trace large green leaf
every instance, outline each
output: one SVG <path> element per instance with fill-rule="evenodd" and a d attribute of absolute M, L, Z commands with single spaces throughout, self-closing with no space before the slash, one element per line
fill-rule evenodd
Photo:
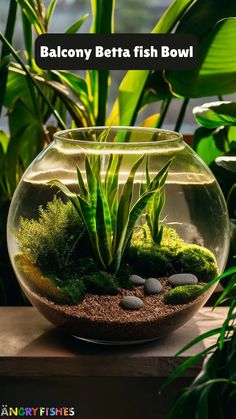
<path fill-rule="evenodd" d="M 13 193 L 22 173 L 42 149 L 45 142 L 45 133 L 42 125 L 34 113 L 30 111 L 27 105 L 22 99 L 18 99 L 14 106 L 9 114 L 10 141 L 8 145 L 6 157 L 7 161 L 7 176 L 10 188 Z"/>
<path fill-rule="evenodd" d="M 216 128 L 222 126 L 236 126 L 236 102 L 223 101 L 225 102 L 215 102 L 203 104 L 204 105 L 193 108 L 193 113 L 197 122 L 201 125 L 207 128 Z"/>
<path fill-rule="evenodd" d="M 4 35 L 0 32 L 0 39 L 11 53 L 16 61 L 21 67 L 23 69 L 27 76 L 27 82 L 33 99 L 34 101 L 36 97 L 35 94 L 34 95 L 35 91 L 36 90 L 43 101 L 45 105 L 47 105 L 51 112 L 54 116 L 58 122 L 58 124 L 61 128 L 65 129 L 66 127 L 64 122 L 61 117 L 58 113 L 54 106 L 50 101 L 39 84 L 34 76 L 30 71 L 11 44 L 8 41 Z M 37 106 L 36 100 L 35 102 L 35 106 Z"/>
<path fill-rule="evenodd" d="M 141 100 L 148 77 L 151 72 L 150 70 L 129 70 L 126 74 L 120 85 L 118 98 L 113 107 L 109 120 L 110 124 L 130 125 L 134 123 L 139 108 L 139 104 Z M 161 33 L 167 33 L 171 31 L 178 21 L 179 19 L 193 1 L 194 0 L 175 0 L 166 11 L 153 29 L 152 33 L 156 34 Z"/>
<path fill-rule="evenodd" d="M 87 73 L 87 78 L 89 86 L 89 90 L 90 98 L 94 105 L 94 112 L 96 123 L 96 125 L 101 126 L 105 125 L 106 115 L 106 110 L 108 93 L 109 79 L 109 70 L 89 70 Z M 110 0 L 109 2 L 105 0 L 91 0 L 91 3 L 93 19 L 91 28 L 90 32 L 98 34 L 109 34 L 113 32 L 114 28 L 114 14 L 115 0 Z"/>
<path fill-rule="evenodd" d="M 88 90 L 87 84 L 85 80 L 77 74 L 69 72 L 70 71 L 52 71 L 53 76 L 56 76 L 56 80 L 57 80 L 69 87 L 73 93 L 79 100 L 84 106 L 85 110 L 89 117 L 91 122 L 90 125 L 94 125 L 95 123 L 93 112 L 93 107 L 91 102 L 89 101 Z"/>
<path fill-rule="evenodd" d="M 236 25 L 236 19 L 230 17 L 236 15 L 236 2 L 232 0 L 225 2 L 218 0 L 197 0 L 191 9 L 182 19 L 177 29 L 177 33 L 189 33 L 195 34 L 199 41 L 198 64 L 192 70 L 178 71 L 170 71 L 166 72 L 166 78 L 171 84 L 173 92 L 177 95 L 183 96 L 187 98 L 192 97 L 198 97 L 211 96 L 231 93 L 236 90 L 236 56 L 233 52 L 235 49 Z"/>
<path fill-rule="evenodd" d="M 208 165 L 215 161 L 216 158 L 222 155 L 226 152 L 227 148 L 227 139 L 224 133 L 224 130 L 215 130 L 201 127 L 196 130 L 194 134 L 193 141 L 193 148 L 204 161 Z"/>

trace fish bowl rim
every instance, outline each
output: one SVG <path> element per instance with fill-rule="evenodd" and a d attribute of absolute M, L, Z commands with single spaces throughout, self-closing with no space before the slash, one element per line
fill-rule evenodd
<path fill-rule="evenodd" d="M 146 127 L 128 126 L 91 126 L 89 127 L 85 127 L 68 129 L 55 132 L 53 136 L 55 141 L 58 141 L 68 143 L 88 145 L 89 147 L 104 144 L 104 145 L 122 148 L 134 147 L 153 146 L 166 145 L 175 143 L 175 144 L 183 141 L 183 136 L 181 133 L 171 130 L 155 128 Z M 105 130 L 121 132 L 124 131 L 130 132 L 134 131 L 139 132 L 166 134 L 168 138 L 162 139 L 158 139 L 150 141 L 141 141 L 119 142 L 86 140 L 80 139 L 68 138 L 68 132 L 77 133 L 89 131 L 105 131 Z"/>

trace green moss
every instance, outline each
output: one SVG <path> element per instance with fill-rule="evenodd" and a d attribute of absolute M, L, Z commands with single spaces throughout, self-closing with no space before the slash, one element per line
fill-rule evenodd
<path fill-rule="evenodd" d="M 79 258 L 77 257 L 75 268 L 77 277 L 82 277 L 85 275 L 97 272 L 99 271 L 99 268 L 95 261 L 90 257 L 83 258 Z"/>
<path fill-rule="evenodd" d="M 174 229 L 170 228 L 164 227 L 161 245 L 156 245 L 153 241 L 148 226 L 146 225 L 140 228 L 133 234 L 130 247 L 127 254 L 127 260 L 132 266 L 134 271 L 140 275 L 149 276 L 164 276 L 172 274 L 174 271 L 174 265 L 178 249 L 183 243 Z"/>
<path fill-rule="evenodd" d="M 166 294 L 164 298 L 165 305 L 166 304 L 174 304 L 172 305 L 181 304 L 186 304 L 192 301 L 201 295 L 203 287 L 202 287 L 198 285 L 185 285 L 183 286 L 179 286 L 172 289 L 168 292 Z"/>
<path fill-rule="evenodd" d="M 178 257 L 177 266 L 180 266 L 181 270 L 185 272 L 190 272 L 198 277 L 199 281 L 208 282 L 215 278 L 219 273 L 216 260 L 212 252 L 205 248 L 195 245 L 186 245 L 186 243 L 178 253 Z"/>
<path fill-rule="evenodd" d="M 130 276 L 132 272 L 132 269 L 130 265 L 127 264 L 122 266 L 121 267 L 116 275 L 116 277 L 119 287 L 122 288 L 130 290 L 132 290 L 135 288 L 130 280 Z"/>
<path fill-rule="evenodd" d="M 70 304 L 76 304 L 80 303 L 83 299 L 85 295 L 86 291 L 85 285 L 84 285 L 83 281 L 79 280 L 68 280 L 64 281 L 60 281 L 59 287 L 66 296 L 67 298 L 67 302 Z"/>
<path fill-rule="evenodd" d="M 148 276 L 168 276 L 177 272 L 188 272 L 196 275 L 200 281 L 208 282 L 218 275 L 218 269 L 215 257 L 212 252 L 205 248 L 197 245 L 187 244 L 182 241 L 175 230 L 168 227 L 164 227 L 161 245 L 156 245 L 153 241 L 147 225 L 145 225 L 133 233 L 130 247 L 127 256 L 127 260 L 132 266 L 135 272 L 141 275 Z"/>
<path fill-rule="evenodd" d="M 108 272 L 99 271 L 99 272 L 89 275 L 84 276 L 82 279 L 85 285 L 87 291 L 94 294 L 103 295 L 114 295 L 118 294 L 119 290 L 117 283 L 114 276 L 110 274 L 106 273 Z"/>
<path fill-rule="evenodd" d="M 74 257 L 78 252 L 78 248 L 80 248 L 80 253 L 84 254 L 84 249 L 88 248 L 84 232 L 84 228 L 78 217 L 77 213 L 74 209 L 73 205 L 69 202 L 65 204 L 59 199 L 54 198 L 54 201 L 48 203 L 45 209 L 40 206 L 38 220 L 21 218 L 19 230 L 16 234 L 18 243 L 21 250 L 33 263 L 40 267 L 45 274 L 51 274 L 57 276 L 61 276 L 65 277 L 68 269 L 70 275 L 73 263 L 78 257 Z"/>

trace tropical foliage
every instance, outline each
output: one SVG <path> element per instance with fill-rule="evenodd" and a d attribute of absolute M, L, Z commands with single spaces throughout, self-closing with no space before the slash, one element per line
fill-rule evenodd
<path fill-rule="evenodd" d="M 235 222 L 236 216 L 236 128 L 236 103 L 228 101 L 221 101 L 219 102 L 207 103 L 201 106 L 197 107 L 193 110 L 196 120 L 202 127 L 195 132 L 193 146 L 200 156 L 209 164 L 215 175 L 224 193 L 227 202 L 230 219 L 231 233 L 231 242 L 230 253 L 228 261 L 228 267 L 235 265 L 236 249 Z"/>
<path fill-rule="evenodd" d="M 188 368 L 193 364 L 205 357 L 202 369 L 200 373 L 189 387 L 181 391 L 174 404 L 168 416 L 169 419 L 181 419 L 186 417 L 190 419 L 204 419 L 216 417 L 220 419 L 233 419 L 235 416 L 235 406 L 236 384 L 235 370 L 236 338 L 235 328 L 236 308 L 236 296 L 235 292 L 236 280 L 236 266 L 227 271 L 222 275 L 215 279 L 205 286 L 205 290 L 214 283 L 223 278 L 230 277 L 228 284 L 224 291 L 216 302 L 215 307 L 226 301 L 230 304 L 227 316 L 221 327 L 209 331 L 197 337 L 178 352 L 178 356 L 188 349 L 207 338 L 215 336 L 216 342 L 202 351 L 191 357 L 186 359 L 172 374 L 162 387 L 162 391 L 183 373 Z"/>

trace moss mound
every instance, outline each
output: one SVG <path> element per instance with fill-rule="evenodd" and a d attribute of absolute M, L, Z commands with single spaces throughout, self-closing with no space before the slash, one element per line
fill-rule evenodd
<path fill-rule="evenodd" d="M 76 304 L 80 303 L 83 299 L 86 293 L 86 288 L 82 280 L 67 280 L 65 281 L 60 281 L 60 288 L 65 294 L 67 298 L 67 302 L 70 304 Z"/>
<path fill-rule="evenodd" d="M 199 281 L 208 282 L 217 277 L 219 273 L 216 260 L 212 252 L 205 248 L 195 245 L 184 245 L 177 254 L 179 267 L 186 272 L 190 272 L 198 277 Z"/>
<path fill-rule="evenodd" d="M 146 225 L 140 228 L 133 234 L 130 247 L 127 253 L 127 260 L 133 267 L 134 272 L 147 277 L 150 276 L 164 276 L 169 275 L 174 272 L 174 264 L 177 252 L 179 247 L 182 246 L 182 242 L 174 229 L 164 227 L 161 245 L 156 245 L 153 241 L 148 226 Z"/>
<path fill-rule="evenodd" d="M 201 295 L 203 289 L 204 288 L 198 285 L 185 285 L 183 286 L 179 286 L 172 289 L 165 295 L 164 300 L 165 304 L 171 304 L 175 305 L 178 304 L 186 304 L 194 300 Z"/>
<path fill-rule="evenodd" d="M 117 295 L 119 291 L 119 290 L 115 277 L 107 273 L 107 272 L 100 271 L 90 275 L 84 276 L 82 279 L 88 292 L 99 295 Z"/>
<path fill-rule="evenodd" d="M 156 245 L 153 241 L 147 225 L 144 225 L 135 232 L 132 237 L 130 248 L 127 254 L 127 261 L 133 266 L 133 270 L 140 275 L 151 276 L 168 276 L 175 273 L 188 272 L 197 276 L 200 281 L 208 282 L 218 275 L 218 269 L 215 257 L 212 252 L 205 248 L 200 246 L 187 244 L 182 241 L 175 230 L 168 227 L 164 227 L 161 245 Z"/>

